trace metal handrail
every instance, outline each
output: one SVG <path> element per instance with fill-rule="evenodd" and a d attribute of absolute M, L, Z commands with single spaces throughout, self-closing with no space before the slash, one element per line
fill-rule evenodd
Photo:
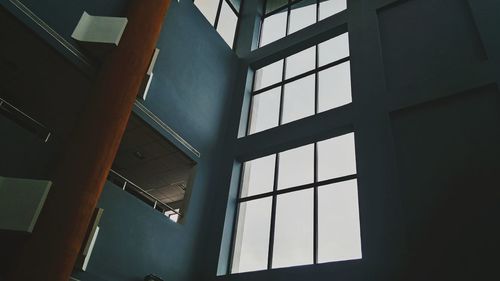
<path fill-rule="evenodd" d="M 187 141 L 179 135 L 179 134 L 166 124 L 157 116 L 142 104 L 140 101 L 136 100 L 134 104 L 134 106 L 148 116 L 153 121 L 169 134 L 176 140 L 192 153 L 198 157 L 199 158 L 201 157 L 201 153 L 195 148 Z"/>
<path fill-rule="evenodd" d="M 39 137 L 43 137 L 44 143 L 48 142 L 49 138 L 50 138 L 51 134 L 50 130 L 45 126 L 33 118 L 16 107 L 5 100 L 1 98 L 0 99 L 0 109 L 2 109 L 9 113 L 13 110 L 14 111 L 23 118 L 28 121 L 35 124 L 37 126 L 42 128 L 47 134 L 44 136 L 39 135 Z"/>
<path fill-rule="evenodd" d="M 124 180 L 125 182 L 122 188 L 124 191 L 126 187 L 128 183 L 129 184 L 134 188 L 141 193 L 145 195 L 154 201 L 154 205 L 153 208 L 156 208 L 157 204 L 158 204 L 162 205 L 166 207 L 171 211 L 175 213 L 180 216 L 182 216 L 182 214 L 174 209 L 174 208 L 167 204 L 162 202 L 162 201 L 149 193 L 119 173 L 115 171 L 112 169 L 110 169 L 110 172 Z"/>

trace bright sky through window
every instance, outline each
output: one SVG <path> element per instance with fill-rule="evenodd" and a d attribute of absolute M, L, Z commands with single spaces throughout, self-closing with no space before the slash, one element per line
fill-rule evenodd
<path fill-rule="evenodd" d="M 252 134 L 266 130 L 351 103 L 351 84 L 348 34 L 344 33 L 270 64 L 255 71 L 249 122 L 247 134 Z"/>
<path fill-rule="evenodd" d="M 239 5 L 235 6 L 235 2 L 228 0 L 194 0 L 194 3 L 205 17 L 209 21 L 211 25 L 215 27 L 218 32 L 227 44 L 228 44 L 232 49 L 236 33 L 236 29 L 238 21 Z"/>
<path fill-rule="evenodd" d="M 295 0 L 291 1 L 275 0 L 266 0 L 266 10 L 262 20 L 260 42 L 259 46 L 264 46 L 295 32 L 305 28 L 342 11 L 347 8 L 347 0 Z"/>
<path fill-rule="evenodd" d="M 260 158 L 244 163 L 240 196 L 238 200 L 238 221 L 233 252 L 232 273 L 354 259 L 361 259 L 361 245 L 357 189 L 354 133 L 349 133 Z"/>

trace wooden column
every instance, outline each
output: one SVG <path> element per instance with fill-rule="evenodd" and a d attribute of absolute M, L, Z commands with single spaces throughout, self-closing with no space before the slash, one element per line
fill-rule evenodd
<path fill-rule="evenodd" d="M 72 140 L 58 164 L 53 180 L 53 185 L 34 231 L 25 246 L 15 259 L 7 280 L 15 280 L 68 281 L 82 244 L 95 207 L 99 198 L 124 132 L 137 94 L 160 34 L 160 30 L 171 0 L 132 0 L 127 15 L 128 23 L 119 45 L 109 56 L 103 65 L 91 96 L 72 135 Z"/>

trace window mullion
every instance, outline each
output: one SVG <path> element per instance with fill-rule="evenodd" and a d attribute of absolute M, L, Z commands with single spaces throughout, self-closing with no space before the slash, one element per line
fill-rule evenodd
<path fill-rule="evenodd" d="M 220 0 L 219 3 L 217 10 L 216 16 L 214 24 L 214 28 L 217 29 L 220 16 L 222 7 L 222 2 L 225 0 Z"/>
<path fill-rule="evenodd" d="M 248 108 L 248 113 L 246 123 L 246 136 L 250 135 L 250 130 L 252 114 L 252 110 L 253 104 L 254 96 L 255 95 L 251 94 Z M 254 71 L 253 72 L 252 90 L 252 92 L 255 87 L 255 85 L 256 71 Z"/>
<path fill-rule="evenodd" d="M 240 208 L 240 203 L 236 203 L 236 209 L 234 214 L 233 223 L 233 228 L 230 247 L 229 251 L 230 255 L 227 266 L 227 274 L 230 274 L 232 271 L 233 261 L 236 242 L 236 238 L 238 229 L 237 230 L 239 216 Z M 243 180 L 244 164 L 241 164 L 239 175 L 240 175 L 238 192 L 237 193 L 237 200 L 242 197 L 241 196 L 242 188 L 243 184 Z"/>
<path fill-rule="evenodd" d="M 284 96 L 285 85 L 284 83 L 286 71 L 287 60 L 285 57 L 283 60 L 282 76 L 280 93 L 280 101 L 279 116 L 278 125 L 282 125 L 283 114 Z"/>
<path fill-rule="evenodd" d="M 271 220 L 270 231 L 269 240 L 268 261 L 268 269 L 272 269 L 272 264 L 274 245 L 275 226 L 276 212 L 277 197 L 276 193 L 278 184 L 279 168 L 279 152 L 277 155 L 276 153 L 275 164 L 274 182 L 273 185 L 272 206 L 271 213 Z"/>
<path fill-rule="evenodd" d="M 287 9 L 287 15 L 286 28 L 285 37 L 289 35 L 290 20 L 291 8 L 292 5 L 291 4 L 292 1 L 290 0 L 289 1 Z"/>
<path fill-rule="evenodd" d="M 313 233 L 313 264 L 317 264 L 318 260 L 318 186 L 316 185 L 314 187 L 314 192 L 313 197 L 314 195 L 313 209 L 314 207 L 313 214 L 313 228 L 314 226 Z M 317 167 L 318 163 L 317 158 L 318 160 L 317 149 L 317 143 L 314 143 L 314 183 L 316 184 L 317 182 Z"/>

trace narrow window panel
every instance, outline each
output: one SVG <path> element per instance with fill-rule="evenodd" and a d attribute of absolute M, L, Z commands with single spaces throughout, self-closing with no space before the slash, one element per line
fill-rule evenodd
<path fill-rule="evenodd" d="M 253 134 L 262 131 L 278 126 L 279 118 L 280 99 L 281 91 L 281 86 L 257 95 L 253 96 L 252 100 L 250 122 L 249 134 Z"/>
<path fill-rule="evenodd" d="M 267 0 L 266 3 L 266 14 L 276 10 L 284 6 L 288 3 L 288 0 Z"/>
<path fill-rule="evenodd" d="M 278 185 L 278 189 L 282 189 L 312 183 L 314 179 L 314 144 L 308 145 L 296 148 L 279 153 Z"/>
<path fill-rule="evenodd" d="M 260 42 L 260 46 L 264 46 L 281 38 L 285 37 L 286 33 L 287 17 L 287 11 L 285 10 L 278 13 L 265 18 L 264 19 L 262 25 L 261 35 Z"/>
<path fill-rule="evenodd" d="M 321 0 L 320 2 L 319 15 L 319 20 L 322 20 L 326 18 L 336 14 L 346 9 L 347 7 L 347 1 L 345 0 Z"/>
<path fill-rule="evenodd" d="M 256 69 L 255 75 L 254 86 L 254 90 L 258 90 L 266 87 L 281 81 L 283 73 L 283 60 L 280 60 L 257 70 Z"/>
<path fill-rule="evenodd" d="M 286 58 L 286 79 L 290 78 L 314 69 L 315 68 L 316 46 L 309 48 L 302 51 Z"/>
<path fill-rule="evenodd" d="M 350 68 L 350 62 L 349 61 L 327 69 L 318 73 L 318 112 L 326 111 L 352 102 Z"/>
<path fill-rule="evenodd" d="M 194 4 L 195 4 L 202 13 L 211 24 L 214 25 L 218 7 L 219 3 L 219 0 L 195 0 Z"/>
<path fill-rule="evenodd" d="M 327 64 L 349 56 L 349 51 L 348 32 L 343 34 L 326 41 L 319 44 L 319 51 L 318 49 L 319 57 L 319 67 Z"/>
<path fill-rule="evenodd" d="M 314 75 L 309 75 L 309 76 L 289 83 L 284 86 L 283 109 L 282 124 L 288 123 L 308 116 L 314 115 L 315 111 L 315 80 Z"/>
<path fill-rule="evenodd" d="M 361 240 L 359 214 L 357 184 L 357 180 L 352 180 L 330 185 L 322 186 L 318 188 L 318 263 L 358 259 L 362 258 Z"/>
<path fill-rule="evenodd" d="M 237 230 L 233 256 L 232 273 L 244 272 L 267 269 L 268 252 L 270 229 L 271 207 L 272 201 L 271 197 L 245 202 L 239 205 L 239 210 Z"/>
<path fill-rule="evenodd" d="M 274 268 L 286 267 L 300 265 L 313 264 L 313 189 L 305 190 L 278 195 L 277 199 L 274 244 L 272 264 Z"/>
<path fill-rule="evenodd" d="M 296 4 L 291 7 L 291 10 L 289 22 L 289 34 L 290 34 L 306 27 L 315 23 L 316 21 L 316 12 L 317 8 L 316 4 L 316 0 L 303 0 Z"/>
<path fill-rule="evenodd" d="M 243 177 L 241 194 L 240 197 L 242 198 L 254 195 L 272 191 L 273 189 L 275 166 L 276 155 L 274 154 L 264 157 L 260 158 L 250 161 L 244 163 Z"/>
<path fill-rule="evenodd" d="M 355 144 L 354 137 L 354 132 L 341 136 L 322 141 L 317 143 L 318 157 L 318 169 L 317 173 L 318 181 L 321 181 L 348 175 L 356 174 Z"/>
<path fill-rule="evenodd" d="M 233 45 L 236 30 L 238 19 L 237 15 L 233 11 L 226 2 L 227 1 L 222 1 L 221 10 L 218 23 L 217 30 L 222 37 L 231 48 Z"/>

